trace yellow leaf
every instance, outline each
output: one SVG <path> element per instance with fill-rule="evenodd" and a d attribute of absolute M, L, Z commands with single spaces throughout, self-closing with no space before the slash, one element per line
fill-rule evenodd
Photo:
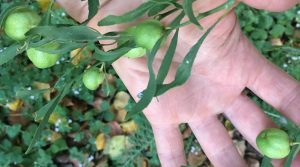
<path fill-rule="evenodd" d="M 113 105 L 115 109 L 120 110 L 125 108 L 128 103 L 129 99 L 130 99 L 130 95 L 127 93 L 123 91 L 121 91 L 117 93 L 114 100 Z"/>
<path fill-rule="evenodd" d="M 51 88 L 49 83 L 35 82 L 33 84 L 34 87 L 41 90 L 44 89 L 50 89 Z M 50 93 L 51 95 L 51 90 L 47 91 L 43 94 L 43 96 L 47 101 L 49 101 L 51 100 Z"/>
<path fill-rule="evenodd" d="M 124 122 L 125 120 L 125 119 L 127 112 L 125 109 L 120 109 L 122 110 L 118 110 L 116 114 L 116 120 L 119 122 Z"/>
<path fill-rule="evenodd" d="M 52 131 L 51 134 L 52 135 L 48 137 L 47 140 L 53 143 L 53 142 L 62 137 L 61 134 L 54 131 Z"/>
<path fill-rule="evenodd" d="M 106 141 L 105 136 L 102 132 L 101 134 L 100 134 L 96 137 L 96 141 L 94 142 L 96 142 L 96 146 L 97 150 L 103 150 L 105 146 Z"/>
<path fill-rule="evenodd" d="M 51 0 L 37 0 L 38 3 L 40 8 L 41 8 L 42 12 L 46 12 L 48 8 L 49 4 L 50 6 Z M 56 2 L 53 7 L 57 9 L 58 7 L 59 9 L 59 6 Z"/>
<path fill-rule="evenodd" d="M 123 131 L 123 132 L 131 134 L 132 133 L 136 132 L 136 131 L 138 127 L 134 120 L 133 120 L 123 123 L 120 124 L 121 128 Z"/>
<path fill-rule="evenodd" d="M 22 106 L 23 105 L 23 101 L 19 99 L 18 99 L 14 100 L 14 101 L 7 104 L 6 103 L 7 109 L 8 107 L 11 111 L 15 111 L 14 112 L 19 110 Z"/>
<path fill-rule="evenodd" d="M 50 124 L 58 124 L 67 122 L 66 118 L 62 116 L 62 115 L 55 111 L 52 113 L 51 114 L 48 121 Z"/>
<path fill-rule="evenodd" d="M 91 51 L 86 48 L 78 48 L 76 49 L 72 51 L 71 50 L 70 57 L 72 58 L 71 63 L 75 65 L 78 65 L 82 59 L 90 57 L 92 55 Z"/>

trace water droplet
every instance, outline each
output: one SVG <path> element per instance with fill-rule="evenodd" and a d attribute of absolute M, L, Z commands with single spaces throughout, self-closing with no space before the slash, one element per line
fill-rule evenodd
<path fill-rule="evenodd" d="M 187 60 L 186 63 L 187 64 L 189 64 L 191 62 Z"/>
<path fill-rule="evenodd" d="M 88 157 L 88 161 L 92 161 L 94 158 L 92 155 Z"/>
<path fill-rule="evenodd" d="M 75 90 L 72 92 L 76 95 L 80 94 L 81 93 L 77 90 Z"/>
<path fill-rule="evenodd" d="M 141 92 L 137 94 L 137 96 L 140 100 L 143 96 L 143 92 Z"/>

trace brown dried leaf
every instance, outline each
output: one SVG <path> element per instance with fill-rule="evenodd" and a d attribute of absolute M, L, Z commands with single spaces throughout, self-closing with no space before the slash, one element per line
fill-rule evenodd
<path fill-rule="evenodd" d="M 242 141 L 233 140 L 233 142 L 236 147 L 238 151 L 242 158 L 243 157 L 244 157 L 246 149 L 246 145 L 244 140 Z"/>
<path fill-rule="evenodd" d="M 49 83 L 38 82 L 34 82 L 33 85 L 34 87 L 41 90 L 44 89 L 49 89 L 51 88 Z M 53 91 L 49 90 L 47 91 L 43 94 L 43 97 L 48 101 L 52 100 L 51 99 L 51 96 L 50 96 Z"/>
<path fill-rule="evenodd" d="M 205 154 L 204 154 L 201 152 L 191 152 L 188 154 L 188 158 L 187 160 L 189 165 L 193 167 L 200 166 L 206 161 L 206 157 Z"/>
<path fill-rule="evenodd" d="M 190 127 L 187 127 L 183 132 L 182 137 L 183 135 L 183 139 L 185 139 L 189 137 L 190 137 L 190 136 L 192 133 L 192 131 Z"/>
<path fill-rule="evenodd" d="M 75 65 L 78 65 L 82 59 L 89 57 L 92 55 L 91 51 L 86 48 L 78 48 L 76 49 L 72 51 L 71 50 L 70 57 L 72 58 L 71 63 Z"/>
<path fill-rule="evenodd" d="M 280 38 L 272 38 L 271 40 L 272 46 L 282 46 L 283 44 L 283 43 Z"/>
<path fill-rule="evenodd" d="M 116 113 L 116 121 L 120 122 L 124 122 L 125 120 L 125 119 L 127 112 L 125 109 L 121 109 L 123 110 L 118 110 Z"/>
<path fill-rule="evenodd" d="M 111 136 L 119 135 L 123 133 L 121 128 L 119 124 L 117 123 L 119 122 L 114 121 L 113 122 L 109 122 L 108 125 L 109 125 L 111 130 L 110 133 Z"/>

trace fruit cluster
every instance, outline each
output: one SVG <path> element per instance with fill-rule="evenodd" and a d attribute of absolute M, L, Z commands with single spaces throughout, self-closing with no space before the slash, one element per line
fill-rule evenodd
<path fill-rule="evenodd" d="M 144 56 L 146 52 L 152 49 L 157 41 L 160 39 L 163 34 L 164 28 L 160 22 L 156 20 L 147 20 L 135 26 L 130 27 L 120 34 L 121 36 L 133 41 L 136 45 L 136 47 L 132 49 L 127 53 L 123 56 L 130 58 L 136 58 Z M 26 33 L 31 29 L 39 25 L 41 18 L 36 12 L 30 9 L 25 7 L 21 7 L 10 12 L 10 14 L 6 18 L 4 25 L 4 31 L 8 37 L 18 42 L 26 39 Z M 57 42 L 53 41 L 39 47 L 33 48 L 27 48 L 26 52 L 29 59 L 36 67 L 41 69 L 48 68 L 54 66 L 59 59 L 63 55 L 55 53 L 57 54 L 53 54 L 46 51 L 57 50 L 61 45 Z M 85 71 L 83 75 L 83 82 L 86 87 L 91 90 L 96 90 L 99 86 L 105 79 L 105 74 L 103 71 L 96 68 L 90 68 Z M 119 46 L 125 41 L 119 40 Z"/>

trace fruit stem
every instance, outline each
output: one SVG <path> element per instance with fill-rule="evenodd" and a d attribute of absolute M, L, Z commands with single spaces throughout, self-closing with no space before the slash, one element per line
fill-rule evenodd
<path fill-rule="evenodd" d="M 210 15 L 218 12 L 224 9 L 228 9 L 226 10 L 231 11 L 236 4 L 237 3 L 232 3 L 236 1 L 233 0 L 226 0 L 228 1 L 219 6 L 213 9 L 203 13 L 199 13 L 197 17 L 195 17 L 199 20 L 200 20 Z M 190 20 L 185 22 L 180 24 L 180 25 L 173 27 L 166 27 L 166 29 L 177 29 L 184 26 L 191 24 Z"/>
<path fill-rule="evenodd" d="M 299 145 L 300 145 L 300 142 L 292 142 L 291 141 L 290 146 Z"/>

